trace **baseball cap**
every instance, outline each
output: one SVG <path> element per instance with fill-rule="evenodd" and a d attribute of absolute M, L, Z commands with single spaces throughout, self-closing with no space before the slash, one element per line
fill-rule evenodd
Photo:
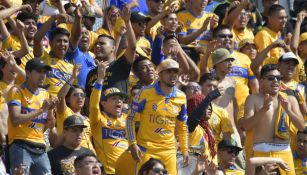
<path fill-rule="evenodd" d="M 307 40 L 307 32 L 305 32 L 301 34 L 299 39 L 299 43 L 300 43 Z"/>
<path fill-rule="evenodd" d="M 234 149 L 238 151 L 241 151 L 242 149 L 241 147 L 237 146 L 236 142 L 232 139 L 228 140 L 223 140 L 219 142 L 218 146 L 218 150 L 224 149 L 227 148 Z"/>
<path fill-rule="evenodd" d="M 295 64 L 299 64 L 298 58 L 296 56 L 293 52 L 288 52 L 284 53 L 279 59 L 279 62 L 284 61 L 293 60 L 297 63 Z"/>
<path fill-rule="evenodd" d="M 144 22 L 148 22 L 152 19 L 151 18 L 143 14 L 142 12 L 135 11 L 131 13 L 131 15 L 130 19 L 132 23 Z"/>
<path fill-rule="evenodd" d="M 168 59 L 163 60 L 159 65 L 157 68 L 157 72 L 159 73 L 165 70 L 170 69 L 179 69 L 179 65 L 178 62 L 170 58 L 166 58 Z"/>
<path fill-rule="evenodd" d="M 230 53 L 227 49 L 223 48 L 218 48 L 220 49 L 216 49 L 214 52 L 213 51 L 211 55 L 212 61 L 213 66 L 215 66 L 215 65 L 224 61 L 228 59 L 232 59 L 233 60 L 235 59 Z"/>
<path fill-rule="evenodd" d="M 255 45 L 254 40 L 251 38 L 246 38 L 248 39 L 244 39 L 239 42 L 238 47 L 239 50 L 248 44 L 252 44 Z"/>
<path fill-rule="evenodd" d="M 125 99 L 127 98 L 127 94 L 126 94 L 122 92 L 117 88 L 116 87 L 112 87 L 107 89 L 103 92 L 101 99 L 102 97 L 102 100 L 106 100 L 110 97 L 113 96 L 118 95 Z"/>
<path fill-rule="evenodd" d="M 39 70 L 44 69 L 48 71 L 50 71 L 53 69 L 48 65 L 47 65 L 39 58 L 34 58 L 30 60 L 26 63 L 25 70 L 31 71 L 34 70 Z"/>
<path fill-rule="evenodd" d="M 70 116 L 64 120 L 63 127 L 64 128 L 66 129 L 67 128 L 78 126 L 83 127 L 81 128 L 85 128 L 87 127 L 84 123 L 84 119 L 79 116 L 76 115 L 72 115 Z"/>

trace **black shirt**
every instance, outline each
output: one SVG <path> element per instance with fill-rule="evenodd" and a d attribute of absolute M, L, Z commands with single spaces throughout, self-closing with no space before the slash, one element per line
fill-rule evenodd
<path fill-rule="evenodd" d="M 106 71 L 106 77 L 105 77 L 102 89 L 103 92 L 106 88 L 114 87 L 118 88 L 121 92 L 128 93 L 128 79 L 130 74 L 131 66 L 127 61 L 127 59 L 124 55 L 117 59 L 118 60 L 112 62 L 109 67 Z M 96 68 L 91 70 L 88 74 L 86 81 L 85 91 L 88 98 L 89 96 L 90 98 L 92 88 L 94 84 L 97 79 L 97 66 Z"/>
<path fill-rule="evenodd" d="M 85 154 L 94 154 L 88 149 L 83 147 L 82 146 L 80 150 L 73 150 L 69 149 L 64 146 L 60 146 L 48 152 L 48 156 L 50 161 L 52 173 L 54 175 L 64 175 L 73 174 L 74 172 L 74 160 L 79 156 Z"/>

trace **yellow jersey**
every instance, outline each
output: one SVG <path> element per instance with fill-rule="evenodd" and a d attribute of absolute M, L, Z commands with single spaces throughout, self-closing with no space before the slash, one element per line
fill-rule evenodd
<path fill-rule="evenodd" d="M 280 33 L 277 33 L 273 31 L 267 27 L 263 27 L 256 35 L 254 41 L 256 46 L 258 50 L 258 53 L 262 51 L 269 46 L 269 45 L 278 40 L 282 40 L 281 37 Z M 265 60 L 263 65 L 268 64 L 277 64 L 278 62 L 279 57 L 282 55 L 282 51 L 283 51 L 281 48 L 277 47 L 278 48 L 271 49 L 269 53 L 268 52 L 268 56 Z"/>
<path fill-rule="evenodd" d="M 244 32 L 240 32 L 234 29 L 232 31 L 233 35 L 233 39 L 235 46 L 235 48 L 238 48 L 238 46 L 241 40 L 242 41 L 244 39 L 248 39 L 246 38 L 254 40 L 254 35 L 252 29 L 248 28 L 246 28 L 242 31 Z"/>
<path fill-rule="evenodd" d="M 217 146 L 219 142 L 223 139 L 222 134 L 225 133 L 229 132 L 230 133 L 234 133 L 232 125 L 228 115 L 228 113 L 225 109 L 218 106 L 214 104 L 212 104 L 212 114 L 209 120 L 208 119 L 209 124 L 214 136 L 215 136 L 216 143 L 216 147 Z"/>
<path fill-rule="evenodd" d="M 298 59 L 299 63 L 296 68 L 296 73 L 295 71 L 293 79 L 298 82 L 306 81 L 306 76 L 304 64 L 304 60 L 302 60 L 299 56 Z"/>
<path fill-rule="evenodd" d="M 9 36 L 5 39 L 3 41 L 2 46 L 2 50 L 16 51 L 21 49 L 21 43 L 18 37 L 10 35 L 11 36 Z"/>
<path fill-rule="evenodd" d="M 73 69 L 73 65 L 72 64 L 67 62 L 62 59 L 55 58 L 45 51 L 41 57 L 44 62 L 52 68 L 52 70 L 47 73 L 47 77 L 44 83 L 44 85 L 49 93 L 55 97 L 65 83 L 69 81 L 71 77 Z"/>
<path fill-rule="evenodd" d="M 136 52 L 141 55 L 150 59 L 151 57 L 151 55 L 146 53 L 146 52 L 143 51 L 142 47 L 144 47 L 150 49 L 151 47 L 151 45 L 149 41 L 144 37 L 141 37 L 137 40 L 136 45 Z"/>
<path fill-rule="evenodd" d="M 6 91 L 8 86 L 9 86 L 8 84 L 2 81 L 0 81 L 0 111 L 2 110 L 3 106 L 3 104 L 7 102 L 6 98 L 7 100 L 6 94 L 4 94 L 4 91 Z"/>
<path fill-rule="evenodd" d="M 239 169 L 234 166 L 230 166 L 228 169 L 224 170 L 225 174 L 228 175 L 245 175 L 245 171 Z"/>
<path fill-rule="evenodd" d="M 96 39 L 97 41 L 99 35 L 93 31 L 88 31 L 89 33 L 89 50 L 91 50 L 96 42 Z M 72 26 L 72 24 L 64 23 L 62 23 L 57 26 L 57 27 L 65 29 L 71 34 Z"/>
<path fill-rule="evenodd" d="M 16 139 L 20 140 L 24 140 L 36 143 L 45 144 L 44 136 L 45 126 L 47 122 L 47 112 L 37 117 L 31 121 L 21 124 L 15 127 L 13 125 L 10 116 L 8 119 L 8 131 L 9 145 Z M 21 106 L 21 113 L 24 114 L 30 113 L 37 110 L 41 109 L 42 105 L 43 105 L 43 101 L 49 98 L 49 94 L 46 90 L 39 88 L 36 92 L 32 92 L 28 89 L 26 84 L 19 86 L 15 86 L 9 91 L 8 98 L 8 106 Z"/>
<path fill-rule="evenodd" d="M 178 134 L 180 148 L 182 153 L 188 153 L 188 148 L 187 125 L 186 98 L 185 94 L 176 87 L 174 87 L 171 93 L 166 96 L 160 87 L 160 82 L 156 82 L 156 83 L 143 89 L 142 90 L 132 103 L 132 107 L 129 111 L 129 115 L 127 121 L 127 133 L 130 144 L 137 143 L 140 147 L 143 152 L 151 151 L 168 150 L 170 154 L 175 154 L 177 149 L 176 150 L 175 127 Z M 140 121 L 140 126 L 139 130 L 137 134 L 137 139 L 135 136 L 135 122 L 138 118 Z"/>
<path fill-rule="evenodd" d="M 100 111 L 100 107 L 99 107 L 101 95 L 102 85 L 96 83 L 93 88 L 92 93 L 90 97 L 90 116 L 89 114 L 91 129 L 93 134 L 93 138 L 96 152 L 99 159 L 103 165 L 106 173 L 109 174 L 115 174 L 115 168 L 116 162 L 120 155 L 127 150 L 128 146 L 128 142 L 126 138 L 126 132 L 125 128 L 127 115 L 123 113 L 120 117 L 116 118 L 111 118 L 107 113 Z"/>
<path fill-rule="evenodd" d="M 303 160 L 298 157 L 298 153 L 296 152 L 294 152 L 293 155 L 294 161 L 295 171 L 297 175 L 306 175 L 307 173 L 307 157 L 303 159 Z"/>
<path fill-rule="evenodd" d="M 88 126 L 86 128 L 85 127 L 83 132 L 81 146 L 91 150 L 91 151 L 96 152 L 93 150 L 95 150 L 92 144 L 91 139 L 92 135 L 90 125 L 89 118 L 81 115 L 84 121 L 84 125 Z M 58 134 L 62 134 L 64 121 L 65 119 L 74 114 L 76 114 L 68 107 L 66 107 L 63 113 L 56 112 L 56 122 L 57 130 Z"/>
<path fill-rule="evenodd" d="M 185 11 L 182 11 L 177 14 L 178 18 L 178 21 L 182 23 L 183 25 L 181 32 L 180 31 L 179 35 L 185 36 L 190 34 L 200 29 L 202 26 L 204 22 L 208 17 L 212 17 L 216 14 L 208 12 L 206 12 L 204 11 L 201 16 L 196 16 L 189 11 L 187 10 L 183 10 Z M 203 34 L 198 37 L 195 41 L 198 41 L 199 44 L 205 47 L 207 47 L 209 40 L 211 40 L 212 36 L 212 32 L 208 28 Z"/>

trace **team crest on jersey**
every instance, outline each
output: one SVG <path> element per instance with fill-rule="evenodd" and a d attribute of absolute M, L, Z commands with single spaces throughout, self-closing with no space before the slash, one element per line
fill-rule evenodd
<path fill-rule="evenodd" d="M 113 123 L 109 120 L 107 120 L 106 124 L 107 126 L 111 126 L 112 124 Z"/>
<path fill-rule="evenodd" d="M 187 27 L 190 27 L 191 23 L 190 19 L 189 21 L 188 19 L 186 23 Z"/>
<path fill-rule="evenodd" d="M 153 104 L 152 109 L 153 111 L 157 111 L 157 107 L 158 108 L 156 104 Z"/>
<path fill-rule="evenodd" d="M 173 106 L 172 112 L 174 113 L 172 114 L 178 114 L 178 107 L 177 106 Z"/>
<path fill-rule="evenodd" d="M 216 126 L 218 121 L 217 120 L 217 116 L 213 115 L 212 115 L 211 119 L 212 117 L 212 123 L 214 127 Z"/>

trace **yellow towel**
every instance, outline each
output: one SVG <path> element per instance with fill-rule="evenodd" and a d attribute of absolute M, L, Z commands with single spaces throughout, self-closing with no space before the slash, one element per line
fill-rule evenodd
<path fill-rule="evenodd" d="M 289 129 L 289 118 L 287 114 L 283 109 L 280 103 L 278 105 L 278 112 L 277 117 L 275 123 L 275 136 L 279 138 L 284 140 L 288 140 L 290 138 Z M 287 98 L 287 95 L 284 93 L 279 93 L 285 98 Z"/>

